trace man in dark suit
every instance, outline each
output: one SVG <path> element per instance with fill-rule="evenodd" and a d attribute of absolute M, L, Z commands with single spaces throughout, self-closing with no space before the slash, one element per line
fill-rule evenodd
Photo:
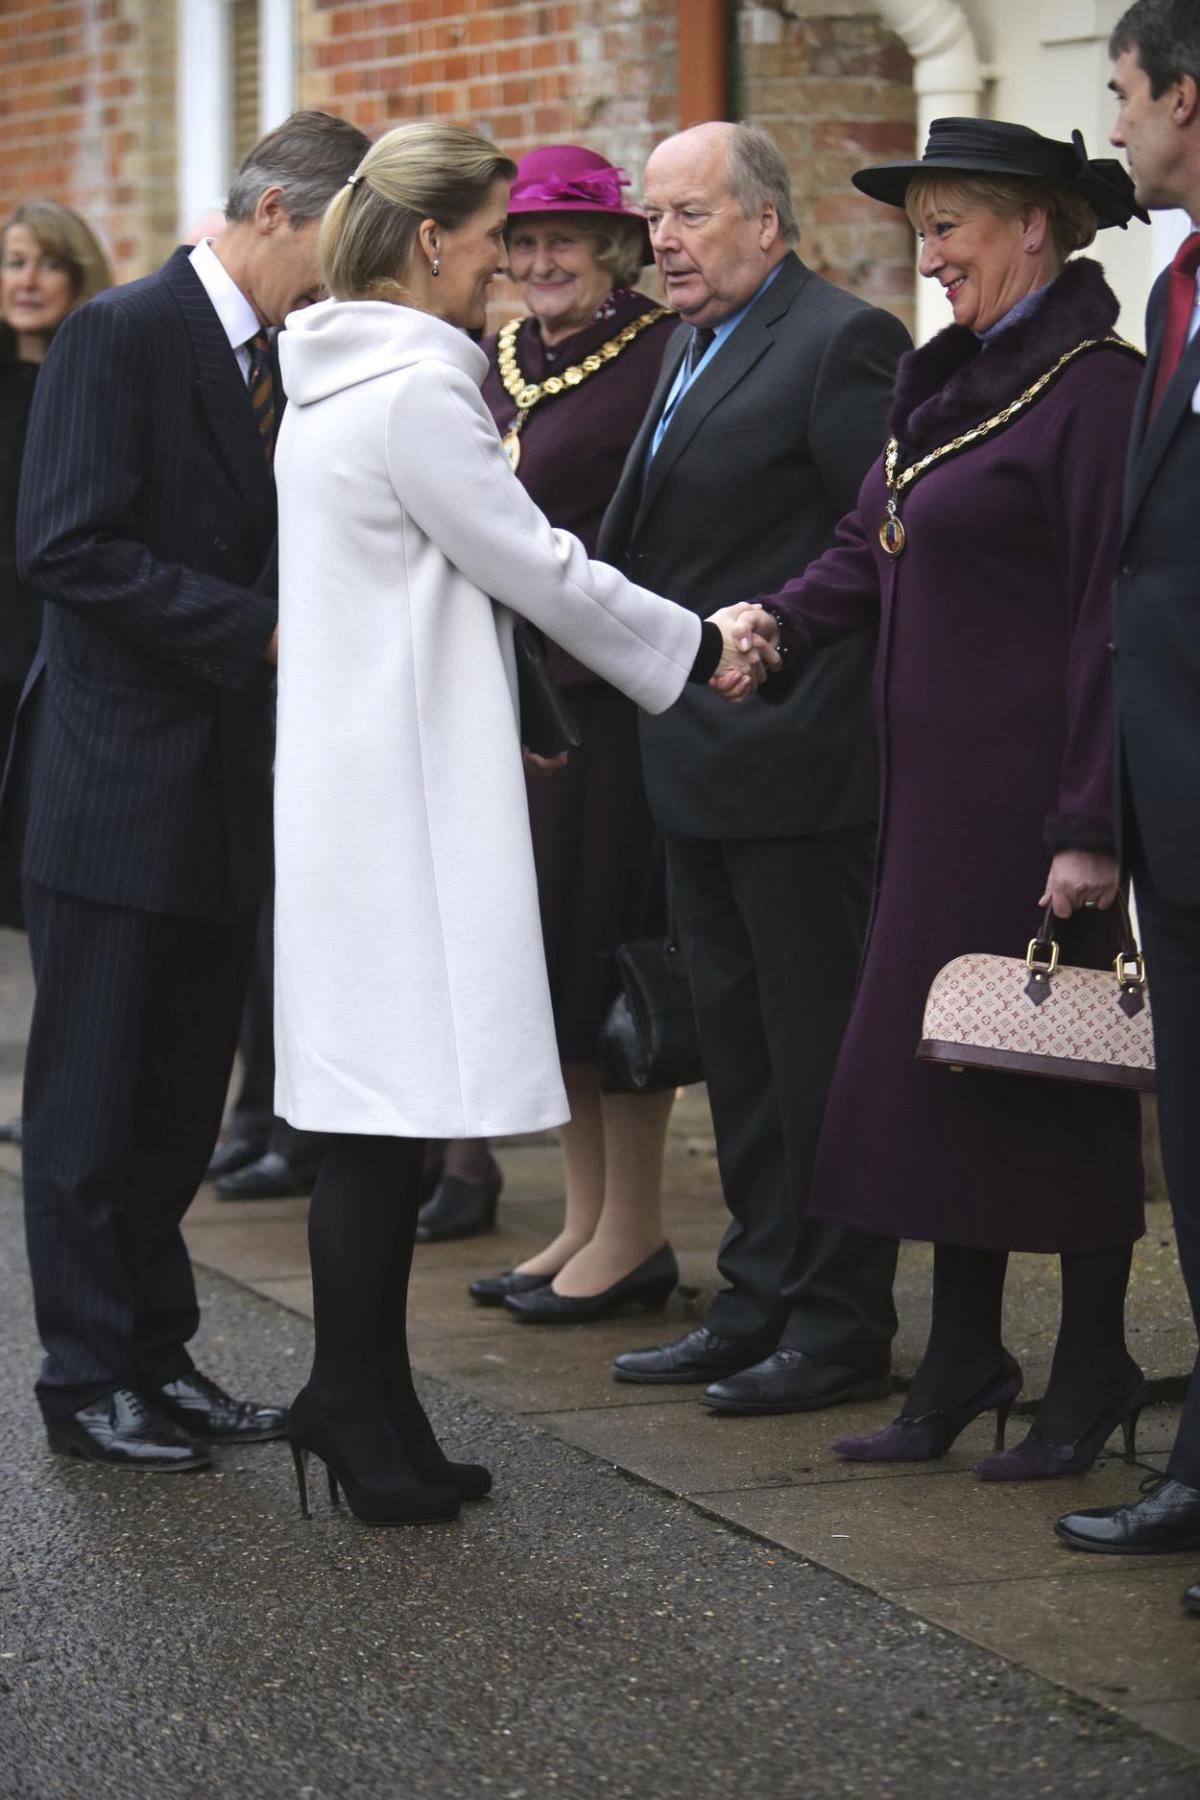
<path fill-rule="evenodd" d="M 1114 665 L 1118 738 L 1118 812 L 1124 861 L 1133 874 L 1153 1005 L 1162 1150 L 1184 1279 L 1200 1331 L 1200 567 L 1194 518 L 1200 486 L 1200 313 L 1196 298 L 1200 257 L 1200 10 L 1192 0 L 1140 0 L 1119 21 L 1109 42 L 1119 114 L 1110 141 L 1126 150 L 1139 201 L 1151 209 L 1183 208 L 1194 228 L 1152 290 L 1146 320 L 1148 358 L 1133 424 L 1127 468 L 1124 534 L 1115 589 Z M 1196 1360 L 1165 1480 L 1133 1505 L 1070 1513 L 1057 1524 L 1060 1535 L 1074 1547 L 1128 1554 L 1200 1550 L 1200 1359 Z M 1200 1613 L 1199 1583 L 1184 1598 L 1189 1610 Z"/>
<path fill-rule="evenodd" d="M 68 319 L 45 361 L 32 410 L 19 507 L 18 554 L 23 580 L 47 604 L 42 643 L 22 701 L 5 798 L 21 812 L 25 905 L 37 989 L 24 1085 L 24 1169 L 28 1247 L 44 1362 L 37 1390 L 52 1449 L 131 1468 L 180 1469 L 206 1464 L 205 1441 L 259 1441 L 285 1430 L 284 1409 L 234 1400 L 195 1368 L 185 1347 L 199 1322 L 193 1278 L 180 1227 L 217 1136 L 259 912 L 271 875 L 271 671 L 275 646 L 273 446 L 281 406 L 267 332 L 317 295 L 316 235 L 323 208 L 369 147 L 357 129 L 325 114 L 299 113 L 254 148 L 233 183 L 221 240 L 176 251 L 159 273 L 103 294 Z"/>
<path fill-rule="evenodd" d="M 683 945 L 691 970 L 724 1192 L 732 1218 L 718 1257 L 725 1281 L 703 1325 L 673 1344 L 618 1356 L 613 1373 L 629 1381 L 710 1383 L 704 1401 L 720 1411 L 765 1412 L 808 1409 L 888 1391 L 895 1242 L 804 1218 L 822 1111 L 854 984 L 871 891 L 878 781 L 868 691 L 874 644 L 863 635 L 822 654 L 784 701 L 728 709 L 708 690 L 687 695 L 661 719 L 643 719 L 643 759 L 650 804 L 664 832 Z M 672 137 L 650 156 L 644 187 L 652 241 L 669 300 L 685 322 L 666 356 L 659 384 L 603 525 L 597 554 L 700 613 L 772 588 L 823 552 L 881 446 L 896 363 L 910 341 L 899 321 L 832 286 L 804 266 L 791 247 L 798 234 L 785 164 L 768 134 L 754 127 L 710 123 Z"/>

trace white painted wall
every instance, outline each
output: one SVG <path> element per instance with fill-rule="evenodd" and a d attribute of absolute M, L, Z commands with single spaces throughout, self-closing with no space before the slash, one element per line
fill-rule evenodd
<path fill-rule="evenodd" d="M 1115 114 L 1115 103 L 1107 88 L 1110 71 L 1106 42 L 1129 0 L 959 0 L 975 31 L 979 50 L 988 78 L 983 109 L 985 115 L 1026 124 L 1050 136 L 1067 139 L 1073 127 L 1082 130 L 1090 155 L 1120 155 L 1107 142 Z M 1126 231 L 1102 231 L 1091 252 L 1103 265 L 1122 306 L 1120 329 L 1129 338 L 1142 344 L 1145 303 L 1156 272 L 1168 262 L 1188 223 L 1181 214 L 1157 214 L 1150 229 L 1133 220 Z"/>

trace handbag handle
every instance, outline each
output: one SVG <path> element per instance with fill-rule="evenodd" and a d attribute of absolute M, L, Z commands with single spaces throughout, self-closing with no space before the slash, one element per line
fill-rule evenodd
<path fill-rule="evenodd" d="M 1113 966 L 1121 991 L 1145 988 L 1144 960 L 1137 942 L 1124 892 L 1118 889 L 1115 903 L 1122 929 L 1122 947 L 1114 959 Z M 1025 963 L 1031 977 L 1031 984 L 1047 983 L 1059 967 L 1060 947 L 1054 934 L 1055 920 L 1052 905 L 1047 905 L 1043 913 L 1038 934 L 1028 942 Z"/>

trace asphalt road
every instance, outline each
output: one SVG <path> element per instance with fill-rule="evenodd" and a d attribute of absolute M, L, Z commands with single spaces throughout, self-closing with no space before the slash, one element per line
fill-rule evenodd
<path fill-rule="evenodd" d="M 371 1531 L 322 1505 L 310 1525 L 299 1518 L 286 1447 L 267 1445 L 222 1458 L 218 1474 L 155 1477 L 111 1473 L 48 1455 L 29 1388 L 36 1352 L 14 1188 L 0 1185 L 0 1792 L 13 1800 L 458 1800 L 459 1795 L 521 1800 L 556 1794 L 684 1800 L 887 1797 L 1189 1797 L 1200 1794 L 1200 1763 L 800 1559 L 740 1535 L 531 1428 L 429 1385 L 429 1407 L 446 1441 L 481 1455 L 497 1473 L 497 1494 L 451 1526 Z M 218 1277 L 202 1277 L 201 1364 L 246 1394 L 284 1398 L 303 1380 L 309 1338 L 306 1322 Z"/>

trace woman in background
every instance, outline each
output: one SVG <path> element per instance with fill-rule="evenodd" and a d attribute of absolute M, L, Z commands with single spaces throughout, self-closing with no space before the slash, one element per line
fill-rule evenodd
<path fill-rule="evenodd" d="M 42 610 L 40 602 L 24 590 L 17 577 L 15 547 L 17 502 L 28 417 L 38 372 L 57 329 L 73 308 L 113 283 L 105 254 L 92 230 L 77 213 L 50 200 L 31 200 L 19 206 L 0 229 L 0 768 L 6 755 L 20 694 L 38 647 Z M 0 841 L 0 925 L 22 930 L 24 924 L 20 893 L 20 846 L 10 834 Z M 20 1118 L 0 1126 L 0 1140 L 20 1142 Z"/>
<path fill-rule="evenodd" d="M 557 1043 L 572 1117 L 562 1130 L 566 1201 L 562 1229 L 552 1242 L 510 1272 L 471 1283 L 470 1292 L 482 1305 L 505 1301 L 518 1319 L 548 1322 L 598 1316 L 615 1302 L 609 1290 L 644 1268 L 664 1285 L 678 1272 L 662 1226 L 661 1181 L 665 1137 L 673 1095 L 601 1095 L 593 1061 L 607 997 L 605 954 L 622 941 L 663 927 L 662 873 L 653 887 L 654 827 L 644 795 L 635 705 L 550 641 L 548 663 L 580 726 L 581 745 L 553 775 L 530 758 L 529 808 Z M 645 223 L 622 199 L 623 173 L 598 154 L 576 146 L 549 146 L 528 154 L 519 165 L 508 212 L 509 272 L 529 311 L 482 344 L 491 365 L 482 390 L 520 481 L 552 523 L 577 535 L 590 552 L 653 389 L 677 317 L 633 287 L 652 255 Z"/>

